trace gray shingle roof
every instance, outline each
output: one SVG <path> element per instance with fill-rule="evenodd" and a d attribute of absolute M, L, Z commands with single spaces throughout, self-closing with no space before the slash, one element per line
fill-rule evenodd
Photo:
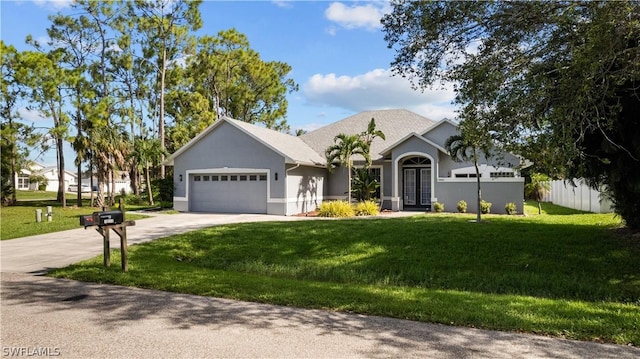
<path fill-rule="evenodd" d="M 298 137 L 287 134 L 226 117 L 222 118 L 209 127 L 169 157 L 164 163 L 173 166 L 173 160 L 222 123 L 227 122 L 238 128 L 263 144 L 284 156 L 287 163 L 297 163 L 308 165 L 324 166 L 326 162 L 324 154 L 325 150 L 334 143 L 334 137 L 339 133 L 352 134 L 358 134 L 366 130 L 371 118 L 375 118 L 376 128 L 385 134 L 386 140 L 377 138 L 373 141 L 370 153 L 373 161 L 382 158 L 381 152 L 410 133 L 423 133 L 436 122 L 407 110 L 401 109 L 395 110 L 388 110 L 366 111 L 344 119 Z"/>
<path fill-rule="evenodd" d="M 245 122 L 228 118 L 223 119 L 234 125 L 282 155 L 287 158 L 287 162 L 324 166 L 326 162 L 324 157 L 316 152 L 298 137 L 266 128 L 261 127 Z"/>
<path fill-rule="evenodd" d="M 371 118 L 375 118 L 376 128 L 385 134 L 386 140 L 378 138 L 374 139 L 370 152 L 372 160 L 383 158 L 379 153 L 411 132 L 422 133 L 436 122 L 435 121 L 404 109 L 394 109 L 392 110 L 387 110 L 365 111 L 305 134 L 299 137 L 308 145 L 319 154 L 323 156 L 326 149 L 334 143 L 334 138 L 338 133 L 351 134 L 358 134 L 366 130 Z"/>

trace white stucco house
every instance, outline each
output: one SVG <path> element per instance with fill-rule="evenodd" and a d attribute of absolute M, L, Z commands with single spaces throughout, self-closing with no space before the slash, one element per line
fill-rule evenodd
<path fill-rule="evenodd" d="M 32 162 L 28 169 L 23 169 L 16 173 L 16 186 L 18 190 L 38 190 L 40 183 L 36 182 L 31 183 L 29 179 L 33 176 L 43 176 L 46 180 L 46 184 L 45 191 L 57 191 L 59 182 L 57 166 L 46 166 L 37 162 Z M 77 175 L 70 171 L 64 170 L 64 185 L 65 189 L 74 184 L 77 184 Z"/>
<path fill-rule="evenodd" d="M 446 140 L 458 131 L 455 123 L 445 120 L 437 122 L 406 110 L 381 110 L 363 112 L 297 137 L 228 118 L 221 118 L 169 157 L 166 164 L 174 166 L 174 208 L 181 211 L 194 212 L 259 213 L 283 215 L 292 215 L 314 210 L 322 201 L 346 198 L 347 176 L 345 167 L 330 172 L 326 169 L 325 152 L 338 133 L 357 134 L 365 131 L 371 118 L 375 119 L 377 128 L 384 132 L 386 140 L 376 138 L 371 145 L 372 168 L 381 185 L 379 195 L 383 208 L 394 210 L 431 210 L 434 202 L 444 203 L 446 210 L 455 211 L 457 201 L 467 201 L 469 213 L 476 211 L 476 177 L 473 163 L 454 162 L 444 147 Z M 524 179 L 520 177 L 518 169 L 520 161 L 516 156 L 505 153 L 495 158 L 485 159 L 481 167 L 482 198 L 493 203 L 492 213 L 504 213 L 505 204 L 511 202 L 516 204 L 518 212 L 522 212 Z M 353 158 L 356 166 L 362 166 L 364 161 Z"/>

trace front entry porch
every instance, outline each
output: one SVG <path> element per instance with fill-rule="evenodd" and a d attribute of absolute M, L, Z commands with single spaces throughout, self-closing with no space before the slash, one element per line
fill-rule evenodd
<path fill-rule="evenodd" d="M 435 200 L 433 197 L 433 185 L 434 179 L 432 167 L 433 161 L 425 153 L 418 156 L 414 155 L 406 156 L 396 161 L 393 167 L 394 175 L 392 209 L 398 211 L 430 211 Z"/>

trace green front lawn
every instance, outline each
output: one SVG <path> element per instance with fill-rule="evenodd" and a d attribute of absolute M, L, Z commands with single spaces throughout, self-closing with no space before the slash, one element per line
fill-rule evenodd
<path fill-rule="evenodd" d="M 578 339 L 640 345 L 640 247 L 637 239 L 620 234 L 618 219 L 609 214 L 579 214 L 545 204 L 546 213 L 561 211 L 563 215 L 487 216 L 484 224 L 469 223 L 475 215 L 443 214 L 418 215 L 410 218 L 257 223 L 213 227 L 130 247 L 129 273 L 121 273 L 118 266 L 103 269 L 101 256 L 51 273 L 52 276 L 292 306 L 352 312 L 471 327 L 534 333 Z M 118 252 L 114 252 L 112 261 L 119 261 Z"/>
<path fill-rule="evenodd" d="M 3 240 L 48 233 L 72 229 L 80 227 L 79 218 L 82 215 L 88 215 L 99 209 L 89 207 L 89 200 L 83 200 L 83 207 L 75 207 L 77 195 L 71 194 L 67 194 L 67 208 L 62 208 L 60 204 L 55 201 L 56 193 L 52 192 L 28 191 L 18 191 L 17 196 L 18 202 L 15 206 L 3 207 L 0 210 L 0 239 Z M 143 215 L 127 213 L 127 220 L 136 220 L 148 217 Z M 36 217 L 35 213 L 36 209 L 41 209 L 43 213 L 42 218 L 42 222 L 36 224 Z M 48 223 L 46 215 L 47 206 L 52 206 L 52 221 Z"/>

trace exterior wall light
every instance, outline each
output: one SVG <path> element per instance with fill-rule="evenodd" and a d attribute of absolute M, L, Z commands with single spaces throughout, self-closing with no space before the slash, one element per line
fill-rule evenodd
<path fill-rule="evenodd" d="M 181 173 L 179 176 L 179 181 L 182 182 L 183 180 L 183 176 Z"/>

